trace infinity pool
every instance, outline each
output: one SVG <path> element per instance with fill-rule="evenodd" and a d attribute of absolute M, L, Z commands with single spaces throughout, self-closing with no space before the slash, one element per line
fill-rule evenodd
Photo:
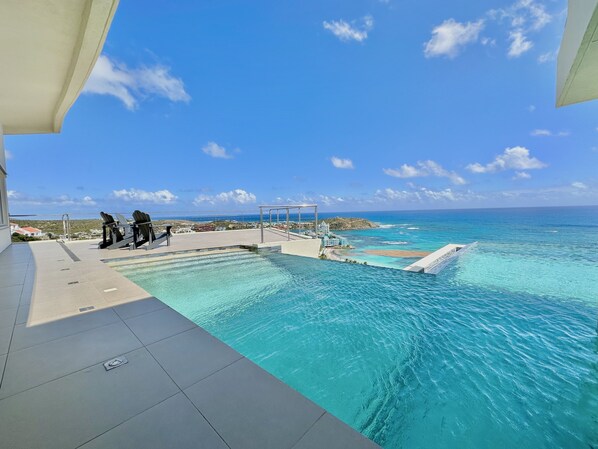
<path fill-rule="evenodd" d="M 470 272 L 456 264 L 437 276 L 421 275 L 389 269 L 307 259 L 277 254 L 261 255 L 245 252 L 115 267 L 133 281 L 341 419 L 386 448 L 598 448 L 598 309 L 593 302 L 530 293 L 467 281 Z"/>

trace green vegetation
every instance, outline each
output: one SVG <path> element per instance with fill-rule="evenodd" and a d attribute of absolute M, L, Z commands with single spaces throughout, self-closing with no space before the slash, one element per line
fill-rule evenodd
<path fill-rule="evenodd" d="M 50 238 L 58 238 L 63 232 L 62 220 L 47 220 L 11 219 L 11 222 L 17 224 L 22 228 L 27 226 L 37 228 L 48 234 Z M 71 220 L 71 230 L 72 234 L 84 233 L 89 234 L 91 230 L 99 230 L 101 234 L 102 222 L 100 219 L 82 219 L 80 220 Z"/>
<path fill-rule="evenodd" d="M 40 240 L 39 238 L 22 235 L 17 233 L 13 233 L 11 237 L 12 244 L 13 243 L 18 243 L 36 241 Z"/>

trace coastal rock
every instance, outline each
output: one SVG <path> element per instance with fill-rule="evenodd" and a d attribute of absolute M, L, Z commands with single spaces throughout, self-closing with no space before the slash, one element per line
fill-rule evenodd
<path fill-rule="evenodd" d="M 379 226 L 375 223 L 363 218 L 347 217 L 333 217 L 335 218 L 325 219 L 326 223 L 330 226 L 330 230 L 336 230 L 340 231 L 347 230 L 358 230 L 376 228 Z"/>

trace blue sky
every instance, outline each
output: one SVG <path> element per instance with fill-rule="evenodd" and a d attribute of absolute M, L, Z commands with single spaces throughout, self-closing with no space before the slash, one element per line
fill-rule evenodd
<path fill-rule="evenodd" d="M 224 1 L 145 1 L 143 10 L 134 1 L 120 4 L 102 54 L 84 92 L 66 117 L 61 135 L 7 136 L 10 213 L 64 213 L 94 215 L 99 210 L 127 212 L 139 208 L 155 213 L 193 213 L 206 211 L 255 212 L 258 203 L 314 201 L 333 211 L 598 204 L 598 101 L 555 109 L 556 55 L 566 17 L 566 0 L 427 1 L 375 0 L 349 1 Z"/>

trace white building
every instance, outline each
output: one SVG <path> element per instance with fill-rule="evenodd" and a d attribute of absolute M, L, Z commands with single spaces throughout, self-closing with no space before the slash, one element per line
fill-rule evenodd
<path fill-rule="evenodd" d="M 17 225 L 17 228 L 13 233 L 15 232 L 22 235 L 29 237 L 35 237 L 39 238 L 43 237 L 44 233 L 40 229 L 32 227 L 22 227 L 22 228 Z"/>
<path fill-rule="evenodd" d="M 47 133 L 59 133 L 66 114 L 79 95 L 101 51 L 119 0 L 3 0 L 0 10 L 0 172 L 0 252 L 10 245 L 11 233 L 8 216 L 8 201 L 6 178 L 8 174 L 3 135 Z"/>
<path fill-rule="evenodd" d="M 329 234 L 330 232 L 330 226 L 324 221 L 322 221 L 318 226 L 318 233 L 325 235 Z"/>

